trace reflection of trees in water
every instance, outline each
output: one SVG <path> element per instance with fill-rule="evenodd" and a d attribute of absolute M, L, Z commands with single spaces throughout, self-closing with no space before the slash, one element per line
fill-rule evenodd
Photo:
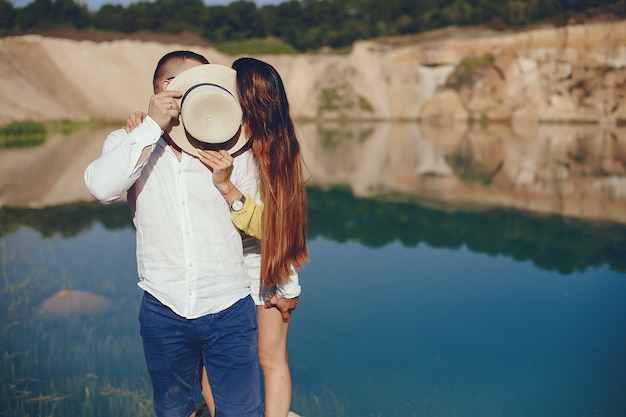
<path fill-rule="evenodd" d="M 400 242 L 410 248 L 422 244 L 437 248 L 458 248 L 464 246 L 477 253 L 510 256 L 518 260 L 530 260 L 541 268 L 567 273 L 605 265 L 615 270 L 626 271 L 626 226 L 612 223 L 590 222 L 555 216 L 536 215 L 526 212 L 501 209 L 474 211 L 449 210 L 428 207 L 419 203 L 402 201 L 385 201 L 381 199 L 360 199 L 344 188 L 321 189 L 317 187 L 308 187 L 309 218 L 308 223 L 308 236 L 310 240 L 319 236 L 338 242 L 354 241 L 370 247 L 382 247 L 393 242 Z M 98 223 L 110 230 L 133 228 L 128 207 L 123 203 L 107 206 L 91 203 L 40 209 L 0 209 L 0 237 L 12 233 L 21 226 L 27 226 L 47 237 L 57 234 L 68 237 L 74 236 Z"/>
<path fill-rule="evenodd" d="M 58 234 L 67 237 L 71 237 L 91 228 L 96 223 L 101 223 L 106 229 L 113 230 L 129 228 L 133 226 L 128 206 L 124 203 L 113 204 L 107 206 L 96 203 L 83 203 L 77 204 L 51 207 L 40 209 L 0 208 L 0 237 L 16 231 L 21 226 L 27 226 L 39 232 L 45 237 L 50 237 Z"/>
<path fill-rule="evenodd" d="M 626 250 L 626 227 L 614 224 L 586 222 L 555 216 L 543 216 L 517 211 L 498 209 L 483 211 L 448 211 L 431 208 L 408 202 L 388 202 L 377 200 L 356 199 L 349 191 L 342 189 L 321 190 L 317 188 L 309 188 L 309 238 L 320 236 L 340 242 L 352 240 L 373 247 L 380 247 L 396 241 L 412 247 L 422 244 L 442 248 L 458 248 L 464 245 L 474 252 L 510 256 L 518 260 L 532 260 L 538 267 L 568 273 L 607 264 L 612 269 L 626 272 L 626 261 L 622 255 Z"/>

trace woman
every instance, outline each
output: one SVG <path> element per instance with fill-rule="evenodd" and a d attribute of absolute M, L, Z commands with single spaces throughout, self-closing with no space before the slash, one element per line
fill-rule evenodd
<path fill-rule="evenodd" d="M 305 240 L 306 218 L 305 193 L 302 172 L 303 162 L 282 79 L 274 67 L 264 62 L 253 58 L 239 58 L 231 65 L 237 72 L 238 96 L 243 109 L 243 127 L 250 138 L 250 145 L 259 170 L 259 188 L 262 205 L 251 196 L 244 196 L 229 180 L 234 158 L 225 151 L 199 151 L 199 159 L 213 170 L 213 182 L 230 206 L 233 222 L 242 230 L 259 238 L 261 243 L 260 268 L 254 266 L 260 259 L 246 255 L 246 263 L 253 278 L 252 291 L 257 304 L 258 322 L 258 349 L 259 361 L 263 374 L 266 417 L 286 417 L 289 412 L 292 390 L 287 351 L 287 337 L 290 312 L 299 300 L 292 295 L 299 290 L 295 269 L 301 268 L 308 259 Z M 203 394 L 209 405 L 212 401 L 205 374 L 203 381 Z"/>
<path fill-rule="evenodd" d="M 282 79 L 271 65 L 253 58 L 240 58 L 231 65 L 236 70 L 239 100 L 243 109 L 243 127 L 250 138 L 250 144 L 259 172 L 260 201 L 253 196 L 245 196 L 230 182 L 230 174 L 235 158 L 225 151 L 199 150 L 199 159 L 213 171 L 213 182 L 230 206 L 233 223 L 248 236 L 243 236 L 246 267 L 251 277 L 251 291 L 257 305 L 258 327 L 258 356 L 263 375 L 265 399 L 265 417 L 287 417 L 290 408 L 292 389 L 287 350 L 287 338 L 290 314 L 297 304 L 300 291 L 296 269 L 301 268 L 308 259 L 305 240 L 306 218 L 305 195 L 302 173 L 303 162 Z M 206 372 L 202 371 L 202 391 L 211 415 L 216 415 Z M 130 115 L 127 121 L 127 131 L 133 130 L 146 115 L 138 111 Z"/>

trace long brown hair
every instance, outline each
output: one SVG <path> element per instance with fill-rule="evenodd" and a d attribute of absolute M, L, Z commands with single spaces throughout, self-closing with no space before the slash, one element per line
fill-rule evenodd
<path fill-rule="evenodd" d="M 306 246 L 306 207 L 304 183 L 302 173 L 303 163 L 299 144 L 289 110 L 289 105 L 282 80 L 275 68 L 265 62 L 252 58 L 239 58 L 231 65 L 237 72 L 238 95 L 244 112 L 243 123 L 251 137 L 251 147 L 259 172 L 259 188 L 263 204 L 261 254 L 261 279 L 265 286 L 287 281 L 292 267 L 301 268 L 308 258 Z"/>

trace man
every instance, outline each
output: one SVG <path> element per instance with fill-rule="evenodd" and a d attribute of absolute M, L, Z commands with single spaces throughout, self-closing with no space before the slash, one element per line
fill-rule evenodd
<path fill-rule="evenodd" d="M 262 416 L 256 337 L 257 321 L 255 307 L 250 295 L 250 279 L 244 267 L 241 237 L 231 221 L 227 203 L 213 184 L 211 171 L 193 155 L 193 149 L 184 151 L 172 137 L 188 138 L 187 126 L 181 135 L 181 126 L 186 117 L 182 104 L 185 98 L 201 101 L 204 93 L 201 89 L 178 91 L 167 88 L 197 69 L 214 68 L 204 57 L 188 51 L 177 51 L 166 55 L 157 64 L 153 81 L 154 94 L 151 98 L 145 120 L 129 133 L 123 129 L 112 132 L 105 141 L 101 156 L 87 167 L 84 180 L 92 195 L 104 204 L 116 201 L 126 192 L 136 230 L 139 286 L 144 292 L 139 314 L 145 357 L 153 387 L 154 409 L 158 417 L 194 417 L 198 373 L 202 359 L 207 370 L 215 401 L 216 416 Z M 240 150 L 233 166 L 232 179 L 239 189 L 250 195 L 257 194 L 257 173 L 250 150 Z M 195 85 L 207 89 L 222 81 L 209 79 Z M 228 88 L 235 92 L 234 75 Z M 193 116 L 193 107 L 188 113 L 190 121 Z M 216 119 L 199 116 L 197 120 Z"/>

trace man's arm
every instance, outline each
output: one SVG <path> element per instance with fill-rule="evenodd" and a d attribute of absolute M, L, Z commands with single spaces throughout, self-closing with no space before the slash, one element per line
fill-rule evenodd
<path fill-rule="evenodd" d="M 169 127 L 171 120 L 179 117 L 179 109 L 174 99 L 180 97 L 181 93 L 177 91 L 163 91 L 151 96 L 147 116 L 142 115 L 139 111 L 130 115 L 125 128 L 112 132 L 105 141 L 101 156 L 87 167 L 84 176 L 87 187 L 94 198 L 103 203 L 107 204 L 117 201 L 134 183 L 140 175 L 156 143 L 163 133 Z M 135 128 L 132 124 L 141 123 Z"/>
<path fill-rule="evenodd" d="M 149 154 L 160 137 L 162 132 L 159 126 L 150 118 L 146 118 L 143 123 L 130 133 L 126 133 L 125 129 L 120 129 L 113 132 L 106 138 L 101 155 L 86 168 L 84 175 L 84 179 L 91 195 L 99 201 L 106 204 L 117 201 L 134 183 L 139 176 Z"/>

